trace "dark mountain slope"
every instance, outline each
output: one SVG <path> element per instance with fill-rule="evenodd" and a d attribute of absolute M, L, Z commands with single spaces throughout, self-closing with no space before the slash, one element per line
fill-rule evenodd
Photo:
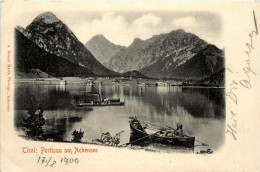
<path fill-rule="evenodd" d="M 220 86 L 223 87 L 225 86 L 225 70 L 223 67 L 223 69 L 211 75 L 210 76 L 199 81 L 198 83 L 206 85 Z"/>
<path fill-rule="evenodd" d="M 171 66 L 173 66 L 167 70 L 162 70 L 164 67 L 165 63 L 164 61 L 168 59 L 166 59 L 162 61 L 157 62 L 152 65 L 140 70 L 139 71 L 145 75 L 152 77 L 178 78 L 195 79 L 199 79 L 207 77 L 214 73 L 218 72 L 219 71 L 224 68 L 224 55 L 222 51 L 215 46 L 213 45 L 208 45 L 208 46 L 194 56 L 186 62 L 178 66 L 179 65 L 173 62 L 172 62 Z"/>
<path fill-rule="evenodd" d="M 148 77 L 137 71 L 129 71 L 124 73 L 123 72 L 123 76 L 127 77 L 138 78 L 144 78 L 142 79 L 147 78 L 148 78 Z"/>
<path fill-rule="evenodd" d="M 49 74 L 50 75 L 55 77 L 76 76 L 92 76 L 94 75 L 92 71 L 84 67 L 74 63 L 66 59 L 47 52 L 41 48 L 39 47 L 33 42 L 26 37 L 19 31 L 15 28 L 15 44 L 16 50 L 15 48 L 16 66 L 16 73 L 20 72 L 25 73 L 30 72 L 32 68 L 33 69 L 39 69 L 44 72 Z"/>

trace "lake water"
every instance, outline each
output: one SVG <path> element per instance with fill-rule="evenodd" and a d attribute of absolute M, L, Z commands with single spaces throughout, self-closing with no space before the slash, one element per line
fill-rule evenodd
<path fill-rule="evenodd" d="M 50 138 L 62 138 L 65 140 L 72 140 L 71 133 L 75 130 L 84 130 L 84 136 L 81 140 L 90 142 L 94 139 L 99 138 L 103 132 L 110 132 L 112 136 L 121 131 L 125 131 L 121 135 L 121 144 L 129 142 L 130 135 L 129 118 L 135 116 L 140 119 L 154 123 L 161 126 L 172 126 L 176 129 L 176 123 L 179 122 L 183 124 L 184 133 L 188 135 L 194 136 L 199 140 L 211 146 L 208 147 L 196 146 L 194 151 L 210 148 L 216 152 L 224 143 L 225 137 L 225 102 L 224 89 L 218 88 L 193 88 L 171 87 L 157 87 L 151 86 L 147 87 L 118 85 L 97 85 L 93 86 L 75 85 L 58 86 L 52 85 L 39 85 L 15 84 L 15 125 L 20 134 L 21 133 L 23 122 L 23 115 L 26 114 L 28 105 L 28 94 L 34 94 L 45 110 L 43 114 L 46 120 L 46 124 L 43 127 L 44 134 L 49 135 Z M 80 91 L 91 91 L 100 93 L 102 97 L 115 98 L 119 98 L 125 101 L 125 106 L 117 106 L 95 107 L 84 110 L 76 110 L 72 107 L 71 102 L 72 97 Z M 196 142 L 195 145 L 201 144 Z"/>

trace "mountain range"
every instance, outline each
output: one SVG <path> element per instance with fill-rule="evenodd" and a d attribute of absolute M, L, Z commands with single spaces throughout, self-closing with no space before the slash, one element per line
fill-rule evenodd
<path fill-rule="evenodd" d="M 129 71 L 138 71 L 144 75 L 155 78 L 178 78 L 201 79 L 219 71 L 224 68 L 224 52 L 215 46 L 208 43 L 192 33 L 188 33 L 180 29 L 168 33 L 154 36 L 146 40 L 142 40 L 138 38 L 134 39 L 131 45 L 118 51 L 114 56 L 108 58 L 109 62 L 103 63 L 111 70 L 122 73 Z M 104 47 L 109 44 L 103 43 L 95 44 L 95 50 L 102 54 Z M 103 35 L 95 37 L 96 42 L 109 42 Z M 92 39 L 85 44 L 90 44 Z"/>
<path fill-rule="evenodd" d="M 127 76 L 146 78 L 161 78 L 192 79 L 201 80 L 213 76 L 221 76 L 213 74 L 224 72 L 224 51 L 219 49 L 215 45 L 209 44 L 194 34 L 185 32 L 184 30 L 174 30 L 168 33 L 153 36 L 145 41 L 138 38 L 134 39 L 131 45 L 127 47 L 117 45 L 109 41 L 102 35 L 97 35 L 91 38 L 84 46 L 69 28 L 51 12 L 47 12 L 37 16 L 25 29 L 19 26 L 15 28 L 16 42 L 16 66 L 18 73 L 29 72 L 33 69 L 36 69 L 36 73 L 40 73 L 39 70 L 46 74 L 53 76 Z"/>
<path fill-rule="evenodd" d="M 115 55 L 111 59 L 110 65 L 108 67 L 113 70 L 119 72 L 125 72 L 131 70 L 139 70 L 143 68 L 147 67 L 159 61 L 163 61 L 164 62 L 162 70 L 167 70 L 167 68 L 174 67 L 169 63 L 174 62 L 179 65 L 184 63 L 197 52 L 203 49 L 207 44 L 206 42 L 200 39 L 196 36 L 190 33 L 186 33 L 182 30 L 176 30 L 178 31 L 173 31 L 167 34 L 156 35 L 151 38 L 146 40 L 142 40 L 137 37 L 130 46 L 126 50 L 122 50 Z"/>

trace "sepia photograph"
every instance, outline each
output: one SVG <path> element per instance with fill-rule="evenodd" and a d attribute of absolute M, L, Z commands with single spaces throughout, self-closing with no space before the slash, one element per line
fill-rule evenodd
<path fill-rule="evenodd" d="M 1 145 L 1 171 L 156 171 L 258 171 L 260 167 L 258 163 L 260 158 L 260 137 L 259 114 L 260 88 L 259 75 L 260 56 L 258 26 L 260 4 L 255 2 L 236 3 L 232 2 L 129 2 L 106 1 L 94 2 L 25 2 L 1 2 L 1 125 L 0 129 Z"/>
<path fill-rule="evenodd" d="M 85 144 L 97 144 L 106 146 L 123 147 L 163 152 L 174 152 L 178 151 L 194 153 L 212 153 L 220 148 L 224 142 L 225 126 L 225 63 L 224 48 L 221 44 L 222 21 L 218 14 L 207 12 L 145 12 L 141 11 L 127 12 L 123 11 L 96 13 L 70 13 L 62 12 L 57 14 L 48 11 L 39 14 L 29 23 L 17 23 L 15 30 L 15 123 L 19 136 L 32 140 L 62 142 L 79 142 Z"/>

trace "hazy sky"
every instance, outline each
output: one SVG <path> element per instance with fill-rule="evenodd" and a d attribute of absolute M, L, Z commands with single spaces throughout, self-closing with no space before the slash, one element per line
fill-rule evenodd
<path fill-rule="evenodd" d="M 62 11 L 52 11 L 56 16 L 66 24 L 83 44 L 84 44 L 95 35 L 99 34 L 103 34 L 107 39 L 116 44 L 127 46 L 129 46 L 135 38 L 140 38 L 144 40 L 158 34 L 165 33 L 178 29 L 183 29 L 187 32 L 190 32 L 195 34 L 209 43 L 216 44 L 219 48 L 223 48 L 221 42 L 222 25 L 221 19 L 217 14 L 205 12 L 184 12 L 162 11 L 158 11 L 142 12 L 138 11 L 134 12 L 107 11 L 101 12 L 72 12 L 70 13 Z M 20 21 L 19 25 L 25 27 L 31 23 L 36 16 L 46 11 L 36 12 L 29 15 L 28 14 Z"/>

